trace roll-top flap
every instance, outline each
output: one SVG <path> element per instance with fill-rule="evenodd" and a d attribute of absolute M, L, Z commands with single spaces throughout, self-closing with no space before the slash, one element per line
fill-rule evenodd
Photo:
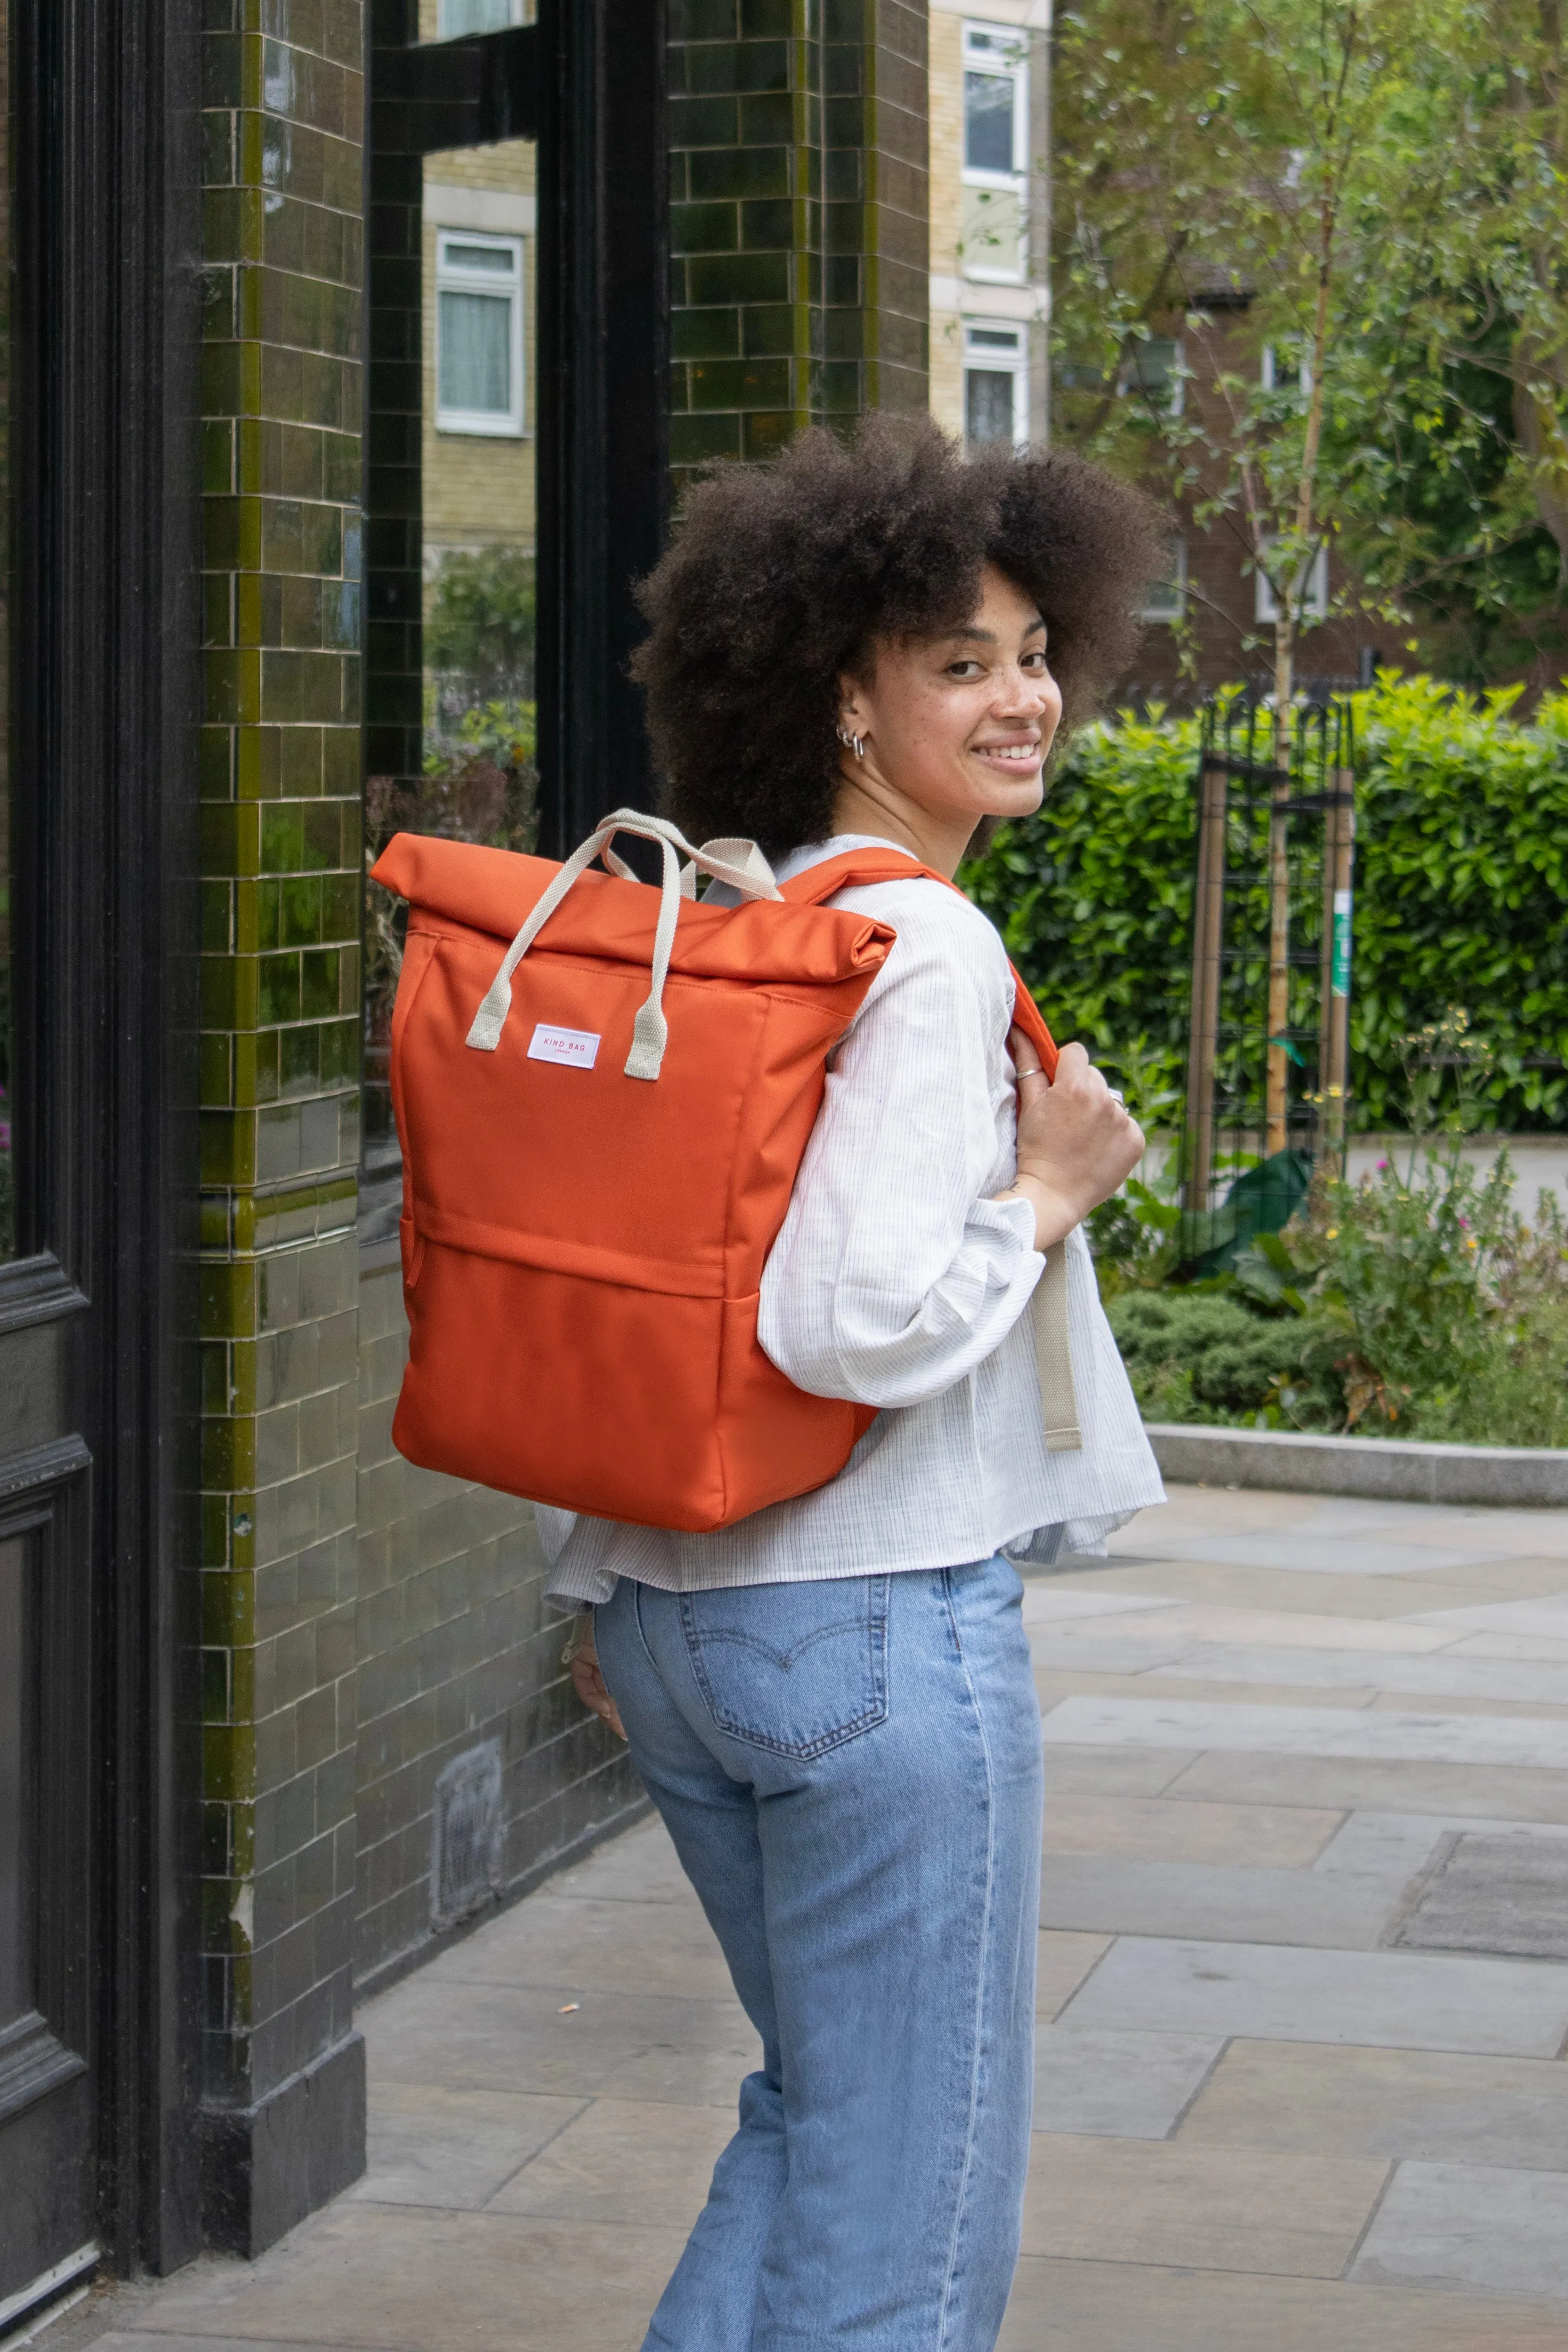
<path fill-rule="evenodd" d="M 689 976 L 730 978 L 762 983 L 830 984 L 872 972 L 883 962 L 897 935 L 891 927 L 854 912 L 760 900 L 729 909 L 688 900 L 681 905 L 670 970 Z M 399 833 L 371 868 L 372 878 L 423 913 L 509 942 L 559 867 L 549 860 L 471 844 Z M 533 953 L 551 951 L 601 956 L 647 965 L 652 956 L 660 895 L 654 887 L 590 870 L 582 876 L 544 927 Z"/>

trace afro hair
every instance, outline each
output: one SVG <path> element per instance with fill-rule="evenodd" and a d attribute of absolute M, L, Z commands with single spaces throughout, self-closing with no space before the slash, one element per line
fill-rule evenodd
<path fill-rule="evenodd" d="M 634 656 L 633 674 L 643 684 L 664 806 L 692 839 L 749 835 L 774 856 L 832 834 L 841 675 L 867 675 L 879 641 L 933 637 L 963 624 L 980 603 L 982 568 L 990 562 L 1036 601 L 1047 626 L 1050 667 L 1063 694 L 1063 737 L 1125 668 L 1136 640 L 1135 606 L 1164 559 L 1158 515 L 1142 493 L 1070 453 L 989 446 L 968 457 L 931 422 L 898 429 L 872 416 L 847 445 L 823 429 L 805 432 L 769 463 L 719 467 L 690 493 L 677 539 L 637 593 L 652 631 Z"/>

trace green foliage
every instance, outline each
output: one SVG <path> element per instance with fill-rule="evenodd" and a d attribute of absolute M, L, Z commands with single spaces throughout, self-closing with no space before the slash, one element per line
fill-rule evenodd
<path fill-rule="evenodd" d="M 1507 1131 L 1568 1126 L 1568 694 L 1547 699 L 1528 726 L 1512 719 L 1507 693 L 1476 703 L 1425 677 L 1384 678 L 1355 701 L 1360 784 L 1352 1009 L 1352 1117 L 1363 1130 L 1405 1124 L 1409 1038 L 1462 1004 L 1488 1048 L 1492 1066 L 1477 1088 L 1477 1116 Z M 963 869 L 965 887 L 994 919 L 1058 1037 L 1082 1036 L 1100 1062 L 1137 1067 L 1145 1088 L 1180 1089 L 1184 1081 L 1190 971 L 1197 724 L 1154 715 L 1086 729 L 1065 753 L 1038 818 L 1000 828 L 989 850 Z M 1463 1082 L 1455 1067 L 1436 1066 L 1433 1112 L 1446 1118 Z"/>
<path fill-rule="evenodd" d="M 1305 1212 L 1280 1235 L 1260 1235 L 1228 1282 L 1181 1289 L 1110 1291 L 1107 1311 L 1145 1418 L 1524 1445 L 1568 1444 L 1568 1227 L 1553 1194 L 1542 1193 L 1531 1229 L 1511 1206 L 1511 1170 L 1503 1153 L 1482 1176 L 1465 1160 L 1457 1132 L 1441 1148 L 1412 1146 L 1407 1167 L 1387 1160 L 1358 1184 L 1320 1180 Z"/>
<path fill-rule="evenodd" d="M 452 551 L 442 557 L 425 627 L 424 651 L 426 667 L 440 678 L 456 681 L 462 703 L 525 700 L 532 697 L 536 630 L 536 567 L 532 551 L 503 542 L 474 551 Z"/>
<path fill-rule="evenodd" d="M 1100 1062 L 1114 1066 L 1136 1113 L 1156 1088 L 1179 1101 L 1184 1076 L 1195 817 L 1194 778 L 1199 744 L 1197 722 L 1155 716 L 1083 730 L 1059 765 L 1038 818 L 999 827 L 989 851 L 962 869 L 963 886 L 992 918 L 1059 1040 L 1082 1035 Z M 1145 1099 L 1142 1104 L 1126 1084 L 1129 1056 L 1136 1057 Z"/>
<path fill-rule="evenodd" d="M 1202 524 L 1220 518 L 1281 586 L 1323 533 L 1341 541 L 1374 609 L 1411 618 L 1472 683 L 1563 651 L 1568 540 L 1568 13 L 1547 0 L 1067 0 L 1058 8 L 1054 72 L 1053 340 L 1058 359 L 1058 435 L 1144 478 Z M 1218 394 L 1171 414 L 1144 347 L 1182 332 L 1190 369 Z M 1263 344 L 1309 361 L 1305 386 L 1290 365 L 1266 393 L 1258 364 Z M 1246 293 L 1246 313 L 1205 311 L 1206 298 Z"/>
<path fill-rule="evenodd" d="M 1316 1334 L 1312 1328 L 1292 1318 L 1264 1320 L 1232 1298 L 1205 1291 L 1131 1292 L 1110 1302 L 1107 1313 L 1141 1408 L 1148 1419 L 1221 1423 L 1240 1419 L 1271 1424 L 1332 1428 L 1341 1417 L 1340 1400 L 1331 1367 L 1310 1368 Z M 1288 1393 L 1292 1405 L 1288 1424 L 1279 1400 Z"/>

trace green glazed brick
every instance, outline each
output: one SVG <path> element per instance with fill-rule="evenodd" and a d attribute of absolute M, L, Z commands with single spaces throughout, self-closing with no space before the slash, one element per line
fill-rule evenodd
<path fill-rule="evenodd" d="M 323 1085 L 339 1083 L 357 1086 L 360 1076 L 361 1024 L 357 1013 L 352 1019 L 323 1023 L 318 1033 L 321 1073 Z"/>
<path fill-rule="evenodd" d="M 695 466 L 712 459 L 740 457 L 741 453 L 740 420 L 733 416 L 683 415 L 670 417 L 670 442 L 671 464 Z"/>
<path fill-rule="evenodd" d="M 202 488 L 205 496 L 228 496 L 235 489 L 235 424 L 228 417 L 205 419 L 202 428 Z"/>
<path fill-rule="evenodd" d="M 232 33 L 207 33 L 202 37 L 200 65 L 201 100 L 204 109 L 233 109 L 243 103 L 243 46 L 241 37 Z"/>
<path fill-rule="evenodd" d="M 258 1019 L 262 1025 L 276 1025 L 301 1019 L 301 960 L 298 952 L 266 956 L 260 959 L 258 994 Z"/>
<path fill-rule="evenodd" d="M 228 1723 L 230 1717 L 230 1654 L 227 1650 L 208 1648 L 200 1653 L 200 1711 L 202 1722 L 208 1724 Z"/>
<path fill-rule="evenodd" d="M 280 1056 L 278 1032 L 266 1032 L 250 1040 L 254 1055 L 254 1090 L 250 1098 L 258 1106 L 275 1103 L 280 1097 Z"/>
<path fill-rule="evenodd" d="M 787 408 L 791 402 L 791 370 L 787 359 L 712 362 L 694 365 L 690 371 L 692 405 L 695 410 L 740 410 Z"/>
<path fill-rule="evenodd" d="M 356 860 L 345 841 L 346 822 L 355 813 L 335 801 L 305 805 L 302 811 L 302 866 L 312 870 L 352 866 Z"/>
<path fill-rule="evenodd" d="M 802 317 L 794 305 L 751 305 L 740 313 L 742 352 L 748 358 L 795 353 L 797 337 L 802 331 Z"/>
<path fill-rule="evenodd" d="M 278 894 L 278 936 L 280 946 L 318 946 L 323 938 L 322 911 L 324 886 L 322 878 L 316 874 L 287 879 L 274 886 Z"/>
<path fill-rule="evenodd" d="M 203 1790 L 208 1801 L 242 1801 L 253 1799 L 256 1792 L 256 1748 L 254 1729 L 249 1726 L 205 1727 L 203 1736 Z"/>
<path fill-rule="evenodd" d="M 285 1101 L 319 1091 L 321 1084 L 320 1033 L 316 1027 L 306 1025 L 279 1031 L 280 1096 Z"/>
<path fill-rule="evenodd" d="M 205 574 L 203 582 L 203 643 L 208 646 L 231 646 L 235 636 L 235 615 L 232 575 L 226 572 Z"/>
<path fill-rule="evenodd" d="M 740 31 L 739 0 L 670 0 L 668 14 L 668 39 L 673 43 L 706 41 L 734 41 Z"/>
<path fill-rule="evenodd" d="M 790 298 L 790 256 L 786 253 L 758 254 L 694 257 L 687 264 L 690 302 L 695 308 L 720 304 L 787 301 Z"/>
<path fill-rule="evenodd" d="M 221 343 L 232 342 L 240 331 L 241 289 L 235 268 L 221 264 L 205 268 L 201 274 L 201 331 L 204 341 Z"/>
<path fill-rule="evenodd" d="M 682 205 L 672 208 L 670 222 L 671 247 L 675 253 L 731 252 L 739 248 L 740 210 L 733 201 Z"/>
<path fill-rule="evenodd" d="M 228 955 L 237 946 L 235 924 L 235 884 L 226 877 L 209 877 L 201 881 L 199 894 L 202 951 L 210 955 Z"/>
<path fill-rule="evenodd" d="M 736 357 L 742 355 L 742 320 L 752 316 L 732 307 L 708 310 L 687 310 L 675 313 L 670 321 L 671 351 L 675 360 Z M 788 345 L 763 344 L 753 346 L 748 342 L 746 349 L 788 349 Z M 756 314 L 770 317 L 781 315 L 787 320 L 791 315 L 786 309 L 780 313 L 770 312 Z"/>
<path fill-rule="evenodd" d="M 797 243 L 801 206 L 789 199 L 744 202 L 741 207 L 742 248 L 749 250 L 792 252 Z"/>
<path fill-rule="evenodd" d="M 788 42 L 695 45 L 679 53 L 682 58 L 685 86 L 692 96 L 744 95 L 789 91 L 792 86 L 791 48 Z"/>
<path fill-rule="evenodd" d="M 747 460 L 754 461 L 775 457 L 795 435 L 797 420 L 791 413 L 772 414 L 749 414 L 742 417 L 742 455 Z"/>
<path fill-rule="evenodd" d="M 789 37 L 798 30 L 795 19 L 796 0 L 741 0 L 741 26 L 742 38 L 748 41 Z"/>
<path fill-rule="evenodd" d="M 201 124 L 202 153 L 202 180 L 204 187 L 214 188 L 232 181 L 235 176 L 235 116 L 226 109 L 204 112 Z"/>
<path fill-rule="evenodd" d="M 741 110 L 733 94 L 673 99 L 668 113 L 668 136 L 673 152 L 687 148 L 734 146 L 740 135 Z M 789 137 L 789 129 L 772 135 Z"/>
<path fill-rule="evenodd" d="M 342 1009 L 341 999 L 341 977 L 344 960 L 340 950 L 309 950 L 300 959 L 300 1012 L 305 1020 L 317 1020 L 338 1014 Z"/>
<path fill-rule="evenodd" d="M 735 147 L 696 151 L 689 156 L 689 175 L 691 195 L 698 203 L 709 199 L 788 196 L 791 193 L 791 150 L 788 144 L 761 148 Z"/>
<path fill-rule="evenodd" d="M 198 1093 L 200 1102 L 204 1107 L 220 1108 L 230 1107 L 233 1099 L 234 1040 L 231 1036 L 214 1031 L 201 1036 L 199 1051 Z"/>
<path fill-rule="evenodd" d="M 281 797 L 291 799 L 320 798 L 323 789 L 322 747 L 325 730 L 317 726 L 298 725 L 279 730 L 279 787 Z"/>
<path fill-rule="evenodd" d="M 306 866 L 304 809 L 299 803 L 285 803 L 262 808 L 260 815 L 260 859 L 262 871 L 279 874 L 301 871 Z"/>
<path fill-rule="evenodd" d="M 244 1114 L 203 1110 L 198 1122 L 201 1181 L 205 1184 L 245 1185 L 255 1181 L 255 1148 L 254 1121 Z"/>
<path fill-rule="evenodd" d="M 802 142 L 803 129 L 809 140 L 809 131 L 797 116 L 799 102 L 795 93 L 781 89 L 744 96 L 740 102 L 740 143 L 746 148 L 763 149 L 772 146 L 793 148 Z"/>

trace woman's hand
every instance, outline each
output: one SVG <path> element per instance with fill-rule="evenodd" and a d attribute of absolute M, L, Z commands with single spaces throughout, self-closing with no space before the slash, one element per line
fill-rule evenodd
<path fill-rule="evenodd" d="M 578 1696 L 592 1712 L 600 1717 L 623 1741 L 626 1738 L 618 1708 L 605 1682 L 596 1656 L 593 1617 L 589 1613 L 581 1622 L 581 1630 L 574 1644 L 569 1646 L 567 1660 L 570 1677 Z"/>
<path fill-rule="evenodd" d="M 1058 1242 L 1095 1207 L 1112 1195 L 1135 1167 L 1144 1150 L 1144 1136 L 1079 1043 L 1061 1047 L 1054 1084 L 1046 1079 L 1035 1044 L 1016 1025 L 1008 1038 L 1017 1075 L 1017 1175 L 1014 1185 L 999 1198 L 1027 1198 L 1036 1211 L 1036 1247 L 1044 1251 Z"/>

